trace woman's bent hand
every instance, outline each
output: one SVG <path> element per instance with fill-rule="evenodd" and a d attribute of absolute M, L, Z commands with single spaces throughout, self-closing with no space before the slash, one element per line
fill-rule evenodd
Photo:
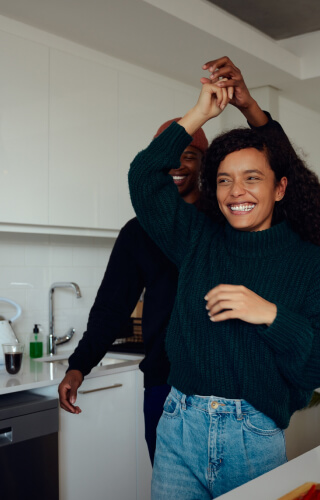
<path fill-rule="evenodd" d="M 198 100 L 195 106 L 187 112 L 185 116 L 178 122 L 191 136 L 209 120 L 219 115 L 225 108 L 229 101 L 229 100 L 226 88 L 220 88 L 216 85 L 211 83 L 205 83 L 202 87 Z"/>
<path fill-rule="evenodd" d="M 230 319 L 239 319 L 254 324 L 266 324 L 268 327 L 273 322 L 277 314 L 277 309 L 276 305 L 268 301 L 242 285 L 233 285 L 221 284 L 209 291 L 205 297 L 206 302 L 207 300 L 206 308 L 211 321 L 218 322 Z"/>

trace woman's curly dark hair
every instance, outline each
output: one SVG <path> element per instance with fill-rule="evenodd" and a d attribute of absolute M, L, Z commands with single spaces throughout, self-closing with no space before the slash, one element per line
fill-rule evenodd
<path fill-rule="evenodd" d="M 219 165 L 227 155 L 233 152 L 248 148 L 254 148 L 265 153 L 268 162 L 275 175 L 276 183 L 283 177 L 287 177 L 288 183 L 284 198 L 275 204 L 272 221 L 272 226 L 286 219 L 293 230 L 299 234 L 303 240 L 307 240 L 320 246 L 320 184 L 317 175 L 308 168 L 296 152 L 279 124 L 270 130 L 262 132 L 246 128 L 238 128 L 221 134 L 212 141 L 203 159 L 200 174 L 200 183 L 201 189 L 200 193 L 199 208 L 215 221 L 221 223 L 225 223 L 225 219 L 219 208 L 216 196 L 217 183 L 216 178 Z"/>

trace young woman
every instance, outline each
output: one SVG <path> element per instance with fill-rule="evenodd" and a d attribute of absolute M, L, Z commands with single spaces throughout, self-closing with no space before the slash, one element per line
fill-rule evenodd
<path fill-rule="evenodd" d="M 142 226 L 179 269 L 178 291 L 166 338 L 166 345 L 171 367 L 168 383 L 172 386 L 157 431 L 157 444 L 152 483 L 152 500 L 187 500 L 212 499 L 284 463 L 286 459 L 283 429 L 287 427 L 293 412 L 307 405 L 313 389 L 320 386 L 320 260 L 319 238 L 320 212 L 319 208 L 320 186 L 316 176 L 309 171 L 295 153 L 280 126 L 274 132 L 263 134 L 247 129 L 238 129 L 222 135 L 213 141 L 204 159 L 201 175 L 201 194 L 204 213 L 183 202 L 167 172 L 178 164 L 181 153 L 191 140 L 191 135 L 208 120 L 218 115 L 228 102 L 227 90 L 207 82 L 202 88 L 198 102 L 178 123 L 174 123 L 137 156 L 130 167 L 129 180 L 132 202 Z"/>

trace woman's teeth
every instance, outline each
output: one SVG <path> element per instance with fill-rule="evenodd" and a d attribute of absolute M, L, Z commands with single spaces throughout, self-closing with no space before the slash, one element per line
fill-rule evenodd
<path fill-rule="evenodd" d="M 247 205 L 242 204 L 244 205 L 239 204 L 241 205 L 230 205 L 230 209 L 233 211 L 243 211 L 248 212 L 252 210 L 255 206 L 255 204 Z"/>
<path fill-rule="evenodd" d="M 172 176 L 174 181 L 183 180 L 185 177 L 186 176 Z"/>

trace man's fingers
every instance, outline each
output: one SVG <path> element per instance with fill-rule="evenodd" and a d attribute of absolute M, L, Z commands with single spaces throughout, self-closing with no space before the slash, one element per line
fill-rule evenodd
<path fill-rule="evenodd" d="M 81 411 L 80 407 L 71 405 L 68 401 L 60 401 L 60 407 L 66 411 L 73 414 L 77 414 L 81 413 L 82 409 Z"/>
<path fill-rule="evenodd" d="M 236 69 L 234 67 L 230 66 L 224 66 L 214 69 L 212 69 L 212 75 L 210 76 L 219 77 L 232 77 L 236 75 L 237 73 Z M 211 71 L 210 68 L 209 71 Z"/>
<path fill-rule="evenodd" d="M 227 64 L 233 66 L 233 64 L 231 60 L 226 56 L 223 56 L 223 57 L 213 60 L 206 62 L 202 67 L 203 69 L 207 69 L 210 71 L 215 71 L 217 67 L 223 66 Z"/>

